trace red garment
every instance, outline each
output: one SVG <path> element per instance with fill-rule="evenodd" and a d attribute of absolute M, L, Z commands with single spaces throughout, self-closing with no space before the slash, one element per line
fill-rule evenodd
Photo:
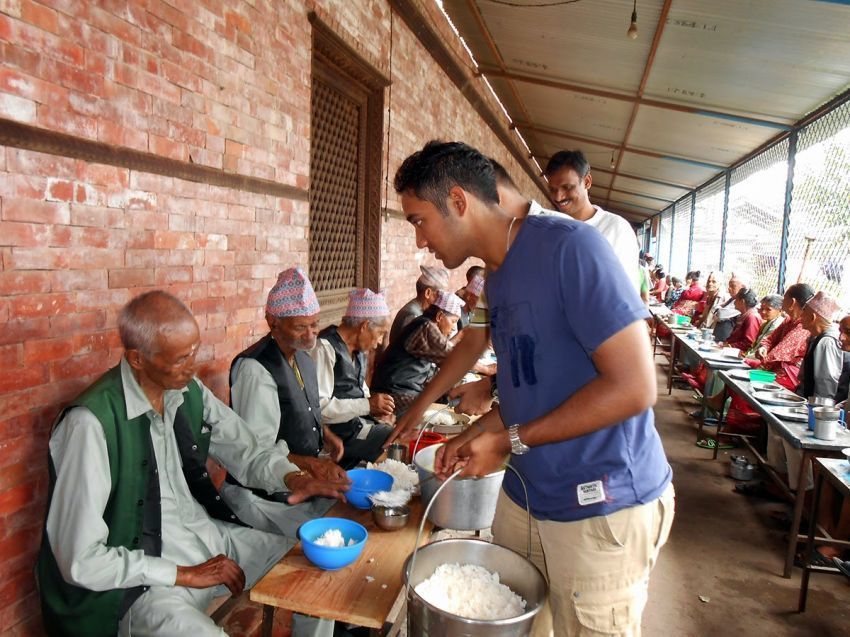
<path fill-rule="evenodd" d="M 737 318 L 736 324 L 726 341 L 726 346 L 738 348 L 744 351 L 748 350 L 752 345 L 761 328 L 762 319 L 754 308 Z"/>
<path fill-rule="evenodd" d="M 686 300 L 697 301 L 701 301 L 706 293 L 704 289 L 697 283 L 693 283 L 688 288 L 684 290 L 679 300 L 679 301 Z"/>
<path fill-rule="evenodd" d="M 665 278 L 660 278 L 662 279 L 657 280 L 655 285 L 651 291 L 650 290 L 650 295 L 656 298 L 659 302 L 663 302 L 667 290 L 669 286 L 668 285 Z"/>
<path fill-rule="evenodd" d="M 768 353 L 764 359 L 758 366 L 763 369 L 777 373 L 776 381 L 786 387 L 794 391 L 798 385 L 801 364 L 805 354 L 810 333 L 802 327 L 800 320 L 792 321 L 786 319 L 773 333 L 762 341 L 768 348 Z"/>

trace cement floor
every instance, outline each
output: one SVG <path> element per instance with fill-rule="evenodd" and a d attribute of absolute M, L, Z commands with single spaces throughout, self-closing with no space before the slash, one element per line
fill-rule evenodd
<path fill-rule="evenodd" d="M 644 614 L 643 633 L 648 636 L 701 637 L 720 635 L 763 635 L 774 637 L 816 635 L 820 637 L 850 635 L 850 583 L 842 576 L 813 574 L 810 583 L 807 611 L 803 614 L 796 613 L 801 571 L 795 568 L 790 580 L 782 577 L 786 530 L 770 517 L 770 511 L 786 509 L 784 504 L 740 495 L 733 492 L 735 481 L 728 477 L 729 452 L 721 451 L 716 462 L 711 460 L 712 452 L 695 447 L 696 423 L 687 414 L 696 407 L 690 391 L 676 390 L 668 397 L 666 387 L 666 368 L 661 365 L 663 358 L 658 356 L 659 397 L 655 410 L 657 427 L 673 470 L 677 501 L 676 517 L 668 543 L 663 550 L 651 578 L 649 603 Z"/>

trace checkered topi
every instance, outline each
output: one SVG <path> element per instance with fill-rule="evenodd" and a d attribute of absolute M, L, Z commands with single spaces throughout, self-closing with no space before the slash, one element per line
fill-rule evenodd
<path fill-rule="evenodd" d="M 368 288 L 355 288 L 349 294 L 349 300 L 345 315 L 346 317 L 359 318 L 365 319 L 369 318 L 388 317 L 390 312 L 383 292 L 374 292 Z"/>
<path fill-rule="evenodd" d="M 835 299 L 825 292 L 819 291 L 807 302 L 805 307 L 807 307 L 820 316 L 830 321 L 834 320 L 836 314 L 839 312 L 840 308 Z"/>
<path fill-rule="evenodd" d="M 440 291 L 434 304 L 445 312 L 454 316 L 460 317 L 464 301 L 454 293 Z"/>
<path fill-rule="evenodd" d="M 269 292 L 266 308 L 266 312 L 270 315 L 278 317 L 311 316 L 320 313 L 320 306 L 314 290 L 309 280 L 300 267 L 295 267 L 282 271 L 279 275 L 276 283 Z"/>
<path fill-rule="evenodd" d="M 480 296 L 484 288 L 485 280 L 484 276 L 479 275 L 475 275 L 472 279 L 467 285 L 465 289 L 472 294 L 476 296 Z"/>

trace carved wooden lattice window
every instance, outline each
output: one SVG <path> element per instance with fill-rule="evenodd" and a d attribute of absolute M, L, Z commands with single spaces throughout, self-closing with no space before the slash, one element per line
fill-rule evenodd
<path fill-rule="evenodd" d="M 322 306 L 324 322 L 336 320 L 343 313 L 350 288 L 365 286 L 377 289 L 380 281 L 380 199 L 383 99 L 383 89 L 387 81 L 317 19 L 310 17 L 314 27 L 312 78 L 310 175 L 310 227 L 309 260 L 310 277 Z"/>

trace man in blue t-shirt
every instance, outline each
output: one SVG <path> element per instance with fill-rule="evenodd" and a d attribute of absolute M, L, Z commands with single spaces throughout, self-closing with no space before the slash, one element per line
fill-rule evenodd
<path fill-rule="evenodd" d="M 647 312 L 612 248 L 595 228 L 564 217 L 513 218 L 500 208 L 492 164 L 481 154 L 465 144 L 431 142 L 403 162 L 394 179 L 406 218 L 415 226 L 417 246 L 426 247 L 449 268 L 459 267 L 471 255 L 483 260 L 489 272 L 486 285 L 492 340 L 499 361 L 498 378 L 500 405 L 437 453 L 437 472 L 444 475 L 462 467 L 464 476 L 482 476 L 498 469 L 510 454 L 510 464 L 525 478 L 532 517 L 533 561 L 548 576 L 555 635 L 573 635 L 591 632 L 626 635 L 639 632 L 641 614 L 647 600 L 648 575 L 668 534 L 673 516 L 671 471 L 654 425 L 652 407 L 656 397 L 656 379 L 644 322 Z M 526 502 L 518 477 L 508 472 L 493 523 L 494 541 L 524 553 L 527 535 Z"/>

